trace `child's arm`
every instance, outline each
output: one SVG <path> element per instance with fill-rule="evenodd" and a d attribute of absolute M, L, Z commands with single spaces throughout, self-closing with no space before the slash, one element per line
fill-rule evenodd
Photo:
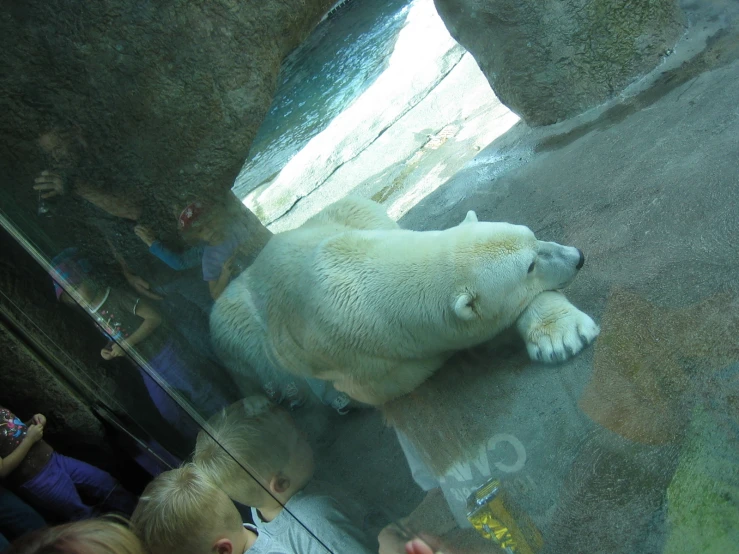
<path fill-rule="evenodd" d="M 232 265 L 236 255 L 235 253 L 225 262 L 222 268 L 218 279 L 213 281 L 208 281 L 210 293 L 213 300 L 217 300 L 225 289 L 229 283 L 232 275 L 233 269 Z"/>
<path fill-rule="evenodd" d="M 137 300 L 133 310 L 133 313 L 144 320 L 140 326 L 125 340 L 130 347 L 142 341 L 152 334 L 155 329 L 161 324 L 162 318 L 158 311 L 146 300 L 142 298 Z"/>
<path fill-rule="evenodd" d="M 188 249 L 181 253 L 174 252 L 163 245 L 162 241 L 156 240 L 149 246 L 149 251 L 172 269 L 180 271 L 197 267 L 201 265 L 202 255 L 203 250 L 202 247 L 193 247 Z"/>
<path fill-rule="evenodd" d="M 137 225 L 134 229 L 135 234 L 149 247 L 149 251 L 163 262 L 173 269 L 179 271 L 201 266 L 203 247 L 192 247 L 179 254 L 169 249 L 158 239 L 151 229 L 142 225 Z"/>
<path fill-rule="evenodd" d="M 23 440 L 10 455 L 4 458 L 0 458 L 0 478 L 6 478 L 11 472 L 17 468 L 26 456 L 33 445 L 43 438 L 43 425 L 34 424 L 28 427 L 27 434 Z"/>
<path fill-rule="evenodd" d="M 46 425 L 46 419 L 44 415 L 39 413 L 40 414 L 35 414 L 32 419 L 25 423 L 28 427 L 35 424 L 36 425 L 41 425 L 42 427 Z"/>
<path fill-rule="evenodd" d="M 151 291 L 149 283 L 142 278 L 131 271 L 127 263 L 121 254 L 117 250 L 110 240 L 106 239 L 106 241 L 121 269 L 126 280 L 136 291 L 153 299 L 160 300 L 164 297 L 158 295 Z"/>
<path fill-rule="evenodd" d="M 144 298 L 140 298 L 135 301 L 133 309 L 133 313 L 144 320 L 141 324 L 125 341 L 129 346 L 133 346 L 144 340 L 153 333 L 156 328 L 161 324 L 162 318 L 158 311 L 149 303 Z M 123 356 L 125 353 L 119 344 L 114 344 L 109 348 L 107 347 L 101 350 L 101 355 L 106 361 L 117 357 Z"/>

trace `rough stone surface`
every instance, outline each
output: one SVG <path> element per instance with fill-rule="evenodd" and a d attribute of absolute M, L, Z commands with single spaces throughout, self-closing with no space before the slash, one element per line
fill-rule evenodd
<path fill-rule="evenodd" d="M 438 11 L 450 32 L 475 58 L 499 99 L 531 125 L 546 125 L 577 115 L 617 94 L 630 82 L 654 68 L 672 48 L 684 30 L 684 19 L 677 0 L 649 0 L 634 2 L 615 2 L 611 0 L 558 0 L 543 2 L 536 0 L 435 0 Z"/>

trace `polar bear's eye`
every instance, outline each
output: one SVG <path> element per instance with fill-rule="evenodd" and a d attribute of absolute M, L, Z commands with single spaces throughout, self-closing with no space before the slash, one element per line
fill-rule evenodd
<path fill-rule="evenodd" d="M 527 273 L 531 273 L 534 270 L 535 266 L 535 262 L 536 261 L 532 262 L 528 268 Z"/>

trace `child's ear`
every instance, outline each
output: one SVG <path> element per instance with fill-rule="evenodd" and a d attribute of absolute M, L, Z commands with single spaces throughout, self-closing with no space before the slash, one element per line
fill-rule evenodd
<path fill-rule="evenodd" d="M 270 481 L 270 490 L 275 494 L 280 494 L 286 492 L 290 487 L 290 480 L 287 476 L 280 472 L 279 471 Z"/>
<path fill-rule="evenodd" d="M 223 538 L 216 541 L 213 546 L 212 551 L 216 554 L 234 554 L 234 548 L 233 544 L 229 538 Z"/>

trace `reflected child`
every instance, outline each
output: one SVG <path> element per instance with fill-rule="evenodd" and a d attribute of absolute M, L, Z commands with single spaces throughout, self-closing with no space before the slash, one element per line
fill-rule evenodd
<path fill-rule="evenodd" d="M 311 447 L 287 411 L 262 396 L 251 396 L 231 405 L 209 421 L 209 429 L 199 432 L 193 463 L 198 467 L 233 499 L 252 508 L 252 516 L 259 532 L 256 552 L 299 552 L 303 554 L 334 552 L 357 554 L 375 552 L 377 548 L 361 529 L 361 511 L 354 502 L 339 496 L 333 491 L 329 494 L 326 486 L 313 480 L 314 462 Z"/>
<path fill-rule="evenodd" d="M 243 523 L 237 508 L 228 496 L 191 464 L 187 464 L 182 467 L 161 474 L 150 483 L 141 496 L 131 519 L 132 528 L 148 552 L 180 554 L 241 554 L 252 549 L 258 539 L 257 531 L 252 525 Z"/>
<path fill-rule="evenodd" d="M 91 315 L 110 341 L 100 352 L 102 359 L 109 360 L 126 355 L 121 344 L 136 348 L 148 364 L 168 385 L 184 394 L 193 404 L 196 409 L 207 416 L 216 412 L 228 403 L 212 387 L 209 381 L 190 378 L 187 364 L 180 356 L 176 345 L 162 325 L 162 319 L 158 311 L 147 299 L 113 287 L 101 285 L 90 277 L 92 269 L 88 261 L 79 257 L 76 249 L 71 248 L 64 251 L 52 260 L 54 285 L 57 298 L 65 304 L 76 307 L 76 301 L 61 287 L 60 283 L 67 283 L 81 299 L 86 312 Z M 164 418 L 193 440 L 197 432 L 197 428 L 190 418 L 152 378 L 142 370 L 143 377 L 150 397 Z"/>

